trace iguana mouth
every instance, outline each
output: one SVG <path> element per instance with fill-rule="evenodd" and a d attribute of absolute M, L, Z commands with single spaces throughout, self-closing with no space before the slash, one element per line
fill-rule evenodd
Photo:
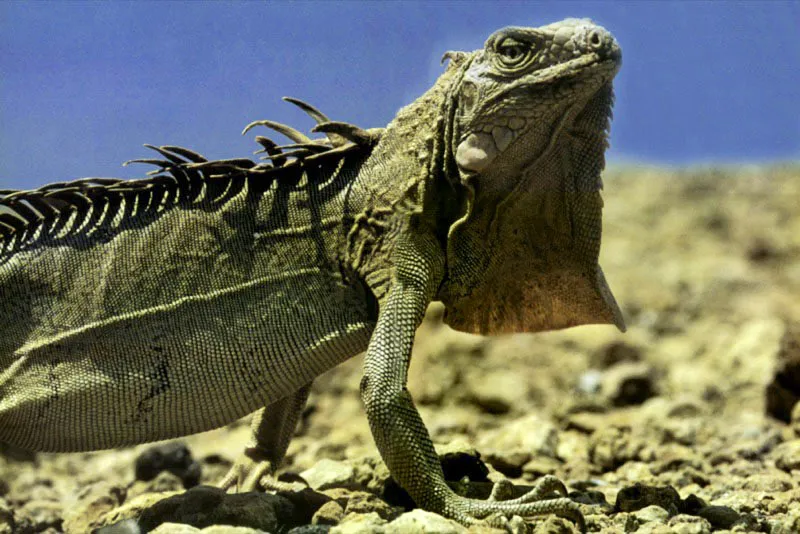
<path fill-rule="evenodd" d="M 455 154 L 455 160 L 464 178 L 468 179 L 476 175 L 486 172 L 497 159 L 500 154 L 507 154 L 511 152 L 512 148 L 532 130 L 535 124 L 535 120 L 517 116 L 508 120 L 506 125 L 499 124 L 481 131 L 468 133 L 459 141 Z M 607 83 L 600 86 L 582 106 L 574 105 L 567 108 L 555 122 L 556 126 L 550 137 L 551 143 L 557 136 L 557 130 L 563 125 L 568 122 L 568 118 L 577 116 L 582 110 L 590 106 L 595 99 L 603 97 L 603 88 Z M 612 79 L 619 66 L 619 62 L 609 61 L 589 66 L 598 68 L 598 72 L 606 74 L 608 80 Z M 521 171 L 531 165 L 547 150 L 544 146 L 542 151 L 528 156 L 520 167 Z M 580 72 L 568 75 L 570 79 L 587 74 L 585 69 Z M 549 85 L 549 81 L 538 82 L 536 86 Z M 576 62 L 584 58 L 577 58 Z M 540 131 L 535 134 L 540 135 Z"/>

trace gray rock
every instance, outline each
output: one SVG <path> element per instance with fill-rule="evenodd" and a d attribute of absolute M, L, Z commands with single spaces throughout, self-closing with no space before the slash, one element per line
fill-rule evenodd
<path fill-rule="evenodd" d="M 469 372 L 466 380 L 467 400 L 475 405 L 483 411 L 490 414 L 504 414 L 509 412 L 515 407 L 520 407 L 526 405 L 529 387 L 529 382 L 526 377 L 517 370 L 500 369 L 491 372 L 481 371 Z"/>
<path fill-rule="evenodd" d="M 556 458 L 559 441 L 559 432 L 553 423 L 534 414 L 516 419 L 516 420 L 495 431 L 486 433 L 479 440 L 479 450 L 489 452 L 496 457 L 501 457 L 514 466 L 521 461 L 520 468 L 532 455 L 539 455 Z M 527 454 L 529 458 L 523 458 Z"/>
<path fill-rule="evenodd" d="M 330 529 L 330 534 L 385 534 L 385 529 L 386 521 L 379 516 L 374 512 L 366 514 L 352 514 L 348 515 L 336 526 Z"/>
<path fill-rule="evenodd" d="M 26 503 L 19 509 L 15 513 L 16 528 L 18 532 L 43 532 L 51 528 L 57 531 L 62 531 L 62 519 L 63 509 L 62 505 L 58 502 L 47 500 L 33 500 Z"/>
<path fill-rule="evenodd" d="M 148 533 L 151 534 L 199 534 L 203 531 L 199 529 L 185 524 L 177 523 L 173 523 L 163 523 Z"/>
<path fill-rule="evenodd" d="M 633 516 L 636 517 L 639 522 L 644 523 L 652 522 L 665 523 L 669 517 L 669 512 L 660 506 L 656 505 L 649 505 L 632 513 Z"/>
<path fill-rule="evenodd" d="M 800 439 L 798 439 L 783 443 L 777 447 L 772 453 L 775 459 L 775 463 L 776 467 L 789 473 L 794 470 L 800 470 Z"/>
<path fill-rule="evenodd" d="M 300 474 L 302 478 L 308 482 L 309 486 L 318 491 L 336 487 L 357 488 L 355 469 L 350 465 L 346 463 L 327 459 L 322 459 L 313 466 Z"/>
<path fill-rule="evenodd" d="M 65 510 L 63 526 L 64 530 L 67 534 L 84 534 L 92 531 L 102 524 L 102 518 L 109 512 L 123 503 L 127 495 L 126 489 L 122 486 L 117 486 L 104 482 L 97 482 L 82 489 L 77 496 L 77 505 Z"/>
<path fill-rule="evenodd" d="M 436 514 L 418 509 L 405 513 L 384 527 L 386 534 L 466 534 L 468 531 L 464 526 Z"/>
<path fill-rule="evenodd" d="M 216 525 L 207 527 L 199 531 L 202 534 L 270 534 L 263 531 L 247 527 L 223 525 Z"/>
<path fill-rule="evenodd" d="M 116 523 L 102 527 L 94 531 L 95 534 L 141 534 L 142 530 L 135 519 L 126 519 Z"/>
<path fill-rule="evenodd" d="M 345 514 L 342 506 L 334 500 L 331 500 L 318 509 L 312 518 L 312 525 L 336 525 L 342 520 Z"/>
<path fill-rule="evenodd" d="M 795 436 L 800 437 L 800 402 L 795 403 L 790 416 L 791 422 L 790 420 L 791 427 Z"/>
<path fill-rule="evenodd" d="M 580 375 L 577 386 L 576 385 L 578 391 L 584 394 L 591 395 L 597 394 L 601 391 L 602 383 L 603 373 L 596 369 L 590 369 Z"/>
<path fill-rule="evenodd" d="M 361 514 L 365 514 L 373 512 L 383 519 L 388 520 L 394 519 L 403 509 L 397 508 L 391 506 L 381 499 L 371 493 L 363 492 L 352 492 L 349 497 L 344 512 L 345 516 L 354 513 Z"/>
<path fill-rule="evenodd" d="M 667 524 L 671 530 L 677 534 L 709 534 L 712 530 L 711 525 L 707 520 L 701 517 L 683 514 L 672 517 Z"/>
<path fill-rule="evenodd" d="M 139 480 L 135 480 L 130 486 L 127 491 L 127 498 L 130 499 L 142 495 L 155 493 L 176 492 L 181 492 L 185 489 L 182 480 L 176 475 L 168 471 L 161 471 L 152 479 L 147 481 Z"/>
<path fill-rule="evenodd" d="M 749 476 L 744 482 L 743 489 L 751 491 L 757 491 L 771 493 L 787 491 L 793 488 L 794 484 L 790 476 L 782 472 L 774 470 L 768 473 L 761 473 Z"/>
<path fill-rule="evenodd" d="M 800 509 L 794 509 L 788 513 L 786 517 L 782 520 L 774 523 L 770 534 L 795 534 L 800 531 Z"/>

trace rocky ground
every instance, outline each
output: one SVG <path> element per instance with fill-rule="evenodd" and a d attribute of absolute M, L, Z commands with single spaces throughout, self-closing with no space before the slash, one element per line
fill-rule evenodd
<path fill-rule="evenodd" d="M 675 169 L 635 168 L 613 169 L 606 175 L 604 247 L 601 262 L 630 327 L 624 336 L 609 326 L 588 326 L 555 333 L 484 338 L 456 333 L 440 323 L 441 308 L 433 305 L 418 335 L 408 384 L 452 478 L 477 481 L 460 489 L 484 494 L 490 480 L 505 478 L 527 487 L 546 474 L 562 479 L 584 512 L 588 532 L 691 533 L 745 531 L 780 533 L 800 532 L 800 384 L 800 166 Z M 116 523 L 102 532 L 199 532 L 189 524 L 206 528 L 205 533 L 302 532 L 464 532 L 461 526 L 420 510 L 408 511 L 409 501 L 391 482 L 376 452 L 358 396 L 361 360 L 357 357 L 319 379 L 289 452 L 285 472 L 299 474 L 314 490 L 276 496 L 265 494 L 223 495 L 206 486 L 221 478 L 248 438 L 244 421 L 158 449 L 148 446 L 90 454 L 38 455 L 7 449 L 0 457 L 0 533 L 80 533 Z M 572 532 L 575 526 L 564 518 L 546 517 L 509 527 L 517 532 Z M 491 532 L 487 527 L 472 527 L 472 532 Z"/>

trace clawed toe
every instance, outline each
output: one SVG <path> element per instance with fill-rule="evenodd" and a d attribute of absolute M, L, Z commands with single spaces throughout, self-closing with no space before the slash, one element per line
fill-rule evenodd
<path fill-rule="evenodd" d="M 469 500 L 465 508 L 468 515 L 477 520 L 513 533 L 520 532 L 525 532 L 525 523 L 523 518 L 540 515 L 553 514 L 572 521 L 577 525 L 581 532 L 585 532 L 585 520 L 576 503 L 566 497 L 567 490 L 564 484 L 556 477 L 548 475 L 540 478 L 532 489 L 520 497 L 512 498 L 515 493 L 514 485 L 508 480 L 504 479 L 494 483 L 490 497 L 485 501 Z"/>
<path fill-rule="evenodd" d="M 263 490 L 277 492 L 292 492 L 301 490 L 306 486 L 298 482 L 286 482 L 277 480 L 272 465 L 269 461 L 256 462 L 244 457 L 236 462 L 218 484 L 221 489 L 239 493 Z"/>
<path fill-rule="evenodd" d="M 494 483 L 488 501 L 495 502 L 511 500 L 514 494 L 514 486 L 512 482 L 507 479 L 502 479 Z"/>
<path fill-rule="evenodd" d="M 240 492 L 244 492 L 255 491 L 262 487 L 261 480 L 271 475 L 272 471 L 270 462 L 253 462 L 246 459 L 236 461 L 228 472 L 218 484 L 218 487 L 227 491 Z"/>
<path fill-rule="evenodd" d="M 575 523 L 581 532 L 585 532 L 585 520 L 576 503 L 567 498 L 557 498 L 532 502 L 513 504 L 509 505 L 508 502 L 495 503 L 489 511 L 492 515 L 484 518 L 489 525 L 509 530 L 514 522 L 514 517 L 520 518 L 551 514 L 567 519 Z M 512 517 L 511 522 L 506 518 Z"/>

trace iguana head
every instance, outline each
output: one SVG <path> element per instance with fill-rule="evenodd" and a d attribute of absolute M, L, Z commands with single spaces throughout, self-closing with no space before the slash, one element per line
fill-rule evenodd
<path fill-rule="evenodd" d="M 598 264 L 601 229 L 601 178 L 613 98 L 611 83 L 621 64 L 621 50 L 609 32 L 587 20 L 570 19 L 539 28 L 508 27 L 490 35 L 483 49 L 472 54 L 450 54 L 462 73 L 450 87 L 448 138 L 454 169 L 450 180 L 463 195 L 458 218 L 450 227 L 447 238 L 447 274 L 439 295 L 447 307 L 446 322 L 458 330 L 485 333 L 539 331 L 589 323 L 612 323 L 624 330 L 622 317 Z"/>

